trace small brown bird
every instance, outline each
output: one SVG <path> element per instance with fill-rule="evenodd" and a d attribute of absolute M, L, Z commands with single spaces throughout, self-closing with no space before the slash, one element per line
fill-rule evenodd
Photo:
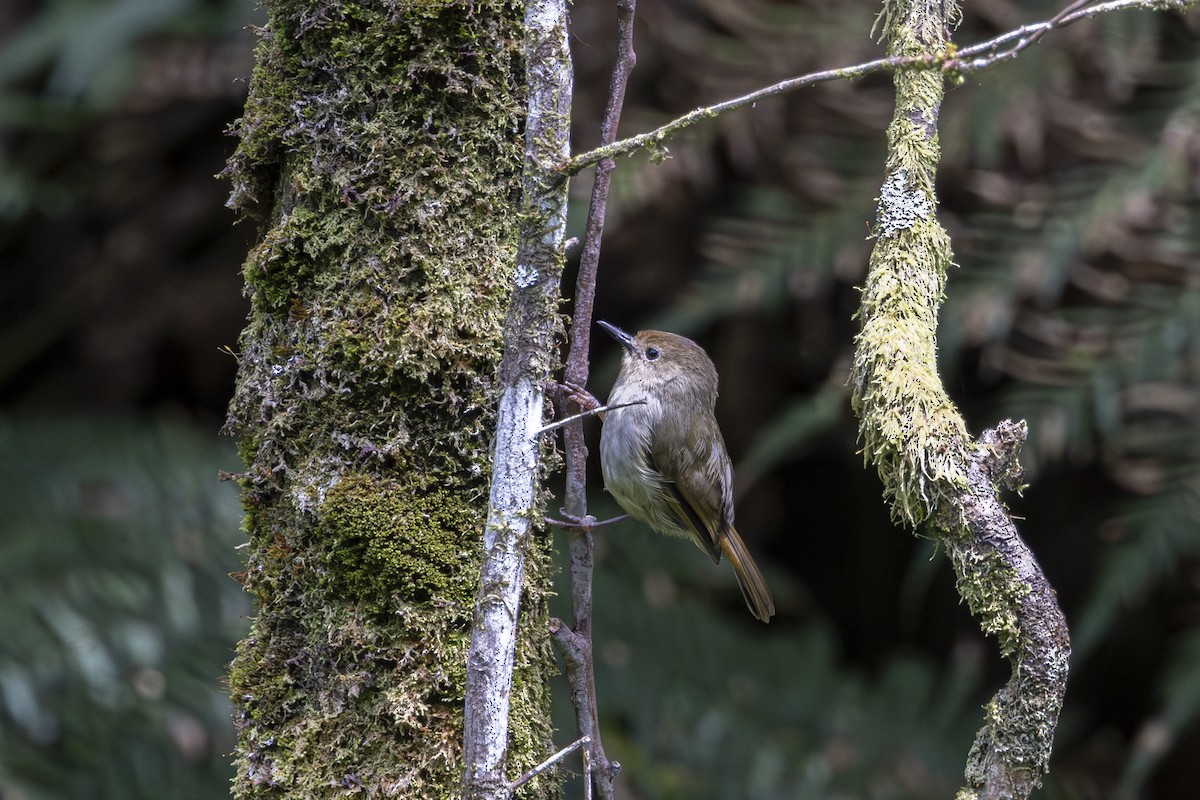
<path fill-rule="evenodd" d="M 723 554 L 731 562 L 747 605 L 755 617 L 766 623 L 775 611 L 773 599 L 763 577 L 734 526 L 731 462 L 714 414 L 718 382 L 716 368 L 701 347 L 685 337 L 663 331 L 641 331 L 634 337 L 607 322 L 598 323 L 624 347 L 620 370 L 607 404 L 634 403 L 605 414 L 600 447 L 605 486 L 628 514 L 659 532 L 689 537 L 718 564 Z"/>

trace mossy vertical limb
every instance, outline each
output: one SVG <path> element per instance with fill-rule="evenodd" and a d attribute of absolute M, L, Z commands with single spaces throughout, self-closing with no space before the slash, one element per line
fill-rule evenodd
<path fill-rule="evenodd" d="M 968 443 L 965 424 L 945 392 L 936 370 L 936 326 L 951 255 L 949 237 L 937 219 L 934 180 L 940 153 L 936 123 L 945 88 L 940 72 L 929 69 L 901 69 L 896 72 L 897 109 L 888 130 L 888 159 L 873 232 L 876 239 L 863 292 L 853 378 L 853 401 L 860 423 L 865 456 L 879 469 L 896 521 L 913 526 L 926 520 L 941 497 L 952 496 L 967 482 L 962 468 Z M 889 55 L 912 56 L 945 43 L 947 34 L 931 32 L 928 19 L 921 17 L 914 27 L 900 27 L 890 35 Z M 889 7 L 887 18 L 893 28 L 902 17 Z"/>
<path fill-rule="evenodd" d="M 260 219 L 264 233 L 244 265 L 251 313 L 241 341 L 240 369 L 227 427 L 238 436 L 247 469 L 241 481 L 250 543 L 246 585 L 259 604 L 250 634 L 241 642 L 229 674 L 238 731 L 236 797 L 340 797 L 360 791 L 397 798 L 454 798 L 460 793 L 466 642 L 475 597 L 503 328 L 513 274 L 523 147 L 524 63 L 521 9 L 501 0 L 466 3 L 303 0 L 269 0 L 250 94 L 226 174 L 232 184 L 231 206 Z M 549 565 L 542 538 L 530 537 L 512 700 L 511 761 L 515 770 L 529 769 L 551 751 L 547 677 L 550 672 L 545 587 Z M 539 780 L 521 790 L 529 797 L 553 795 L 553 782 Z"/>
<path fill-rule="evenodd" d="M 943 74 L 936 68 L 916 66 L 896 70 L 896 110 L 888 131 L 888 156 L 874 230 L 875 243 L 863 292 L 852 380 L 852 402 L 858 415 L 865 458 L 878 469 L 895 521 L 910 526 L 923 525 L 944 543 L 957 576 L 957 587 L 986 633 L 994 634 L 1013 668 L 1011 680 L 990 702 L 985 723 L 969 756 L 962 798 L 1027 797 L 1045 772 L 1065 686 L 1069 643 L 1065 623 L 1053 592 L 996 494 L 1013 471 L 1024 427 L 1005 422 L 973 443 L 962 417 L 945 392 L 936 370 L 938 313 L 952 256 L 948 235 L 937 220 L 934 179 L 940 154 L 936 124 L 944 91 Z M 959 14 L 955 3 L 933 0 L 886 0 L 882 21 L 890 56 L 918 58 L 944 52 L 949 46 L 949 29 Z"/>
<path fill-rule="evenodd" d="M 567 181 L 553 169 L 569 153 L 570 107 L 573 85 L 565 0 L 528 0 L 525 11 L 527 112 L 525 119 L 525 153 L 519 212 L 520 226 L 512 293 L 504 333 L 504 352 L 499 371 L 499 396 L 487 517 L 482 539 L 483 558 L 479 573 L 479 589 L 467 657 L 463 797 L 467 800 L 510 800 L 514 789 L 508 771 L 513 762 L 510 740 L 511 724 L 521 721 L 510 716 L 515 654 L 521 633 L 519 624 L 525 613 L 521 589 L 534 527 L 543 516 L 539 494 L 542 451 L 548 444 L 540 435 L 545 407 L 544 389 L 554 365 L 555 342 L 561 331 L 558 312 L 568 206 Z"/>

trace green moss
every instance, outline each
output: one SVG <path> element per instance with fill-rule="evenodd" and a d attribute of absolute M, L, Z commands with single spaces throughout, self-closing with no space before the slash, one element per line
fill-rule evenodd
<path fill-rule="evenodd" d="M 460 532 L 479 528 L 479 510 L 459 497 L 439 489 L 423 496 L 397 482 L 378 480 L 366 475 L 342 477 L 321 505 L 318 535 L 327 540 L 329 558 L 339 566 L 328 573 L 338 582 L 334 589 L 341 598 L 356 599 L 372 611 L 385 611 L 398 597 L 409 603 L 428 603 L 436 599 L 443 602 L 452 597 L 464 604 L 472 599 L 475 585 L 471 570 L 476 565 L 475 551 L 463 551 Z"/>
<path fill-rule="evenodd" d="M 957 577 L 956 588 L 979 623 L 983 633 L 996 636 L 1002 656 L 1012 657 L 1021 645 L 1021 631 L 1018 615 L 1020 602 L 1029 594 L 1030 588 L 1000 556 L 990 549 L 977 549 L 969 547 L 952 546 L 949 551 Z"/>

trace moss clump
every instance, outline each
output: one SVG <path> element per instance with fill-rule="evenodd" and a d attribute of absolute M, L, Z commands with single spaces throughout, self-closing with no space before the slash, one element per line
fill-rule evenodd
<path fill-rule="evenodd" d="M 897 109 L 888 130 L 887 177 L 882 188 L 874 233 L 876 238 L 861 306 L 862 329 L 857 337 L 852 380 L 852 403 L 860 418 L 860 433 L 865 458 L 877 467 L 896 522 L 916 527 L 968 485 L 964 466 L 969 439 L 963 419 L 944 390 L 937 372 L 937 320 L 952 255 L 949 238 L 936 216 L 935 170 L 941 153 L 935 125 L 944 91 L 943 77 L 937 69 L 905 69 L 896 73 Z M 883 21 L 891 56 L 922 55 L 941 35 L 941 21 L 932 19 L 928 30 L 899 30 L 900 8 L 894 3 L 886 4 Z"/>
<path fill-rule="evenodd" d="M 472 573 L 477 561 L 475 550 L 463 550 L 461 532 L 480 527 L 479 509 L 464 502 L 460 497 L 440 489 L 421 495 L 397 482 L 358 475 L 343 477 L 328 494 L 321 508 L 317 535 L 326 540 L 328 559 L 337 565 L 327 573 L 336 581 L 335 593 L 348 600 L 357 599 L 366 608 L 380 613 L 402 598 L 405 603 L 445 602 L 453 597 L 466 606 L 473 598 L 475 584 Z"/>
<path fill-rule="evenodd" d="M 1002 657 L 1010 658 L 1015 654 L 1021 642 L 1021 630 L 1019 616 L 1019 603 L 1030 593 L 1030 588 L 994 550 L 968 546 L 965 541 L 950 547 L 949 553 L 957 576 L 956 588 L 979 623 L 983 633 L 997 636 Z"/>

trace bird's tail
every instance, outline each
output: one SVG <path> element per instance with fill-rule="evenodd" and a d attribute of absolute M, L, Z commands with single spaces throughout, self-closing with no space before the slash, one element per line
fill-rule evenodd
<path fill-rule="evenodd" d="M 724 555 L 732 565 L 745 601 L 751 612 L 756 618 L 764 622 L 769 622 L 770 617 L 775 613 L 775 605 L 770 591 L 763 576 L 738 533 L 733 527 L 728 526 L 721 540 L 721 548 Z"/>

